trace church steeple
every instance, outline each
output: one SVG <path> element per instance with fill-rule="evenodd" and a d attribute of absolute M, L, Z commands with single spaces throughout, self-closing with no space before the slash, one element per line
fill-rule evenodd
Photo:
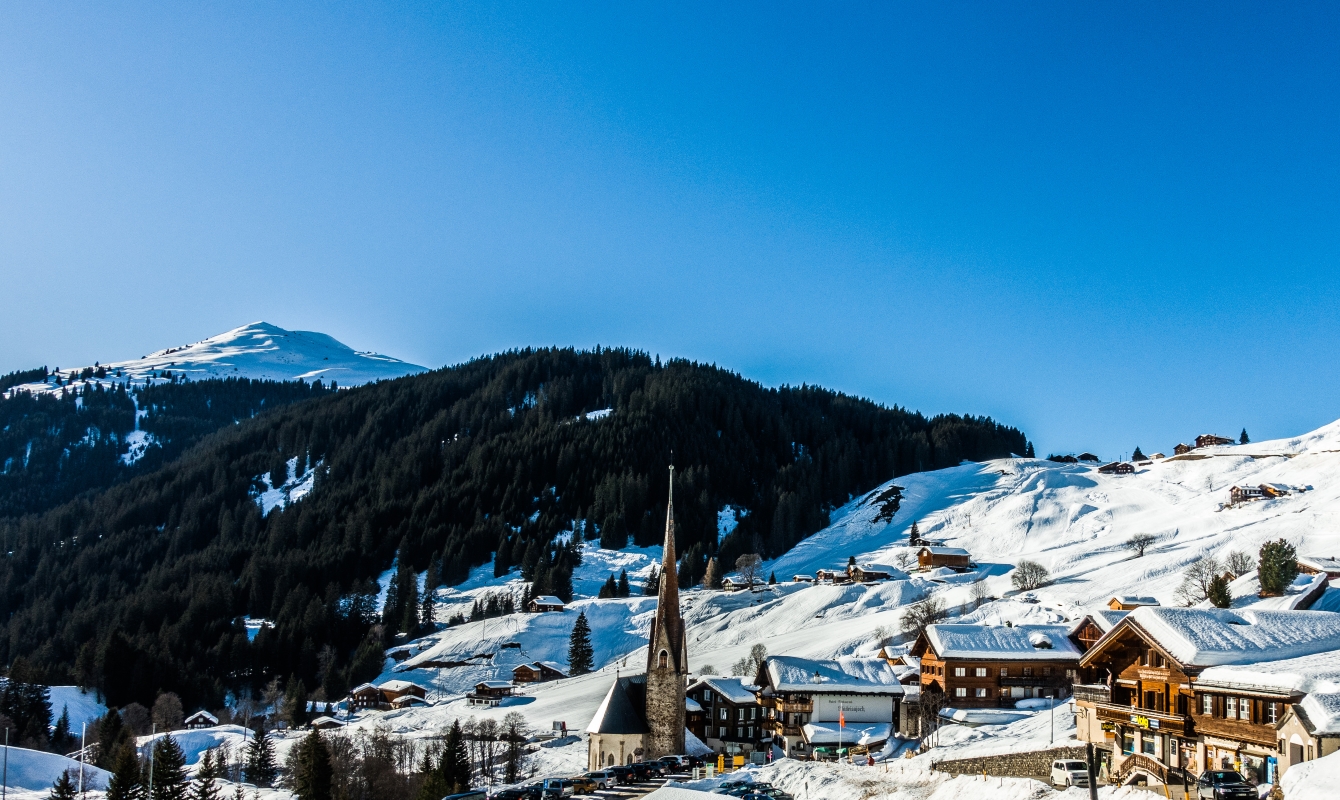
<path fill-rule="evenodd" d="M 649 731 L 646 744 L 647 758 L 654 759 L 666 755 L 684 753 L 685 707 L 685 682 L 688 670 L 687 647 L 684 624 L 680 613 L 673 504 L 673 464 L 670 468 L 670 484 L 661 576 L 656 614 L 651 627 L 648 655 L 646 709 Z"/>

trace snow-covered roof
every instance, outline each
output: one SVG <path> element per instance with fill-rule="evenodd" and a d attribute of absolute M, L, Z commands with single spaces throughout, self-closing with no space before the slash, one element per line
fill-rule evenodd
<path fill-rule="evenodd" d="M 839 693 L 858 694 L 902 694 L 902 687 L 892 667 L 883 658 L 866 658 L 846 657 L 833 660 L 817 660 L 788 656 L 774 656 L 766 659 L 766 669 L 771 689 L 775 692 L 793 692 L 809 694 Z M 817 672 L 819 680 L 814 680 Z"/>
<path fill-rule="evenodd" d="M 743 679 L 736 678 L 714 677 L 703 677 L 696 682 L 695 686 L 704 685 L 713 690 L 731 702 L 737 704 L 746 704 L 755 703 L 757 699 L 753 691 L 758 688 L 752 684 L 746 684 Z"/>
<path fill-rule="evenodd" d="M 416 684 L 408 681 L 400 680 L 389 680 L 375 687 L 383 691 L 392 692 L 405 692 L 417 687 Z"/>
<path fill-rule="evenodd" d="M 1296 658 L 1330 650 L 1340 649 L 1340 612 L 1243 609 L 1211 609 L 1163 607 L 1140 607 L 1131 612 L 1123 623 L 1138 625 L 1182 665 L 1201 667 L 1258 663 L 1270 658 L 1278 659 Z"/>
<path fill-rule="evenodd" d="M 497 689 L 512 688 L 513 686 L 512 681 L 490 680 L 486 680 L 476 684 L 477 687 L 481 686 L 490 689 Z"/>
<path fill-rule="evenodd" d="M 1115 595 L 1112 599 L 1123 605 L 1142 606 L 1156 606 L 1160 605 L 1158 599 L 1152 596 L 1128 595 Z"/>
<path fill-rule="evenodd" d="M 563 606 L 564 604 L 562 600 L 555 596 L 546 595 L 533 598 L 533 602 L 539 605 L 552 605 Z"/>
<path fill-rule="evenodd" d="M 1088 611 L 1084 616 L 1071 627 L 1070 631 L 1072 635 L 1076 634 L 1086 619 L 1091 619 L 1104 634 L 1109 631 L 1130 613 L 1128 610 L 1115 610 L 1105 607 Z"/>
<path fill-rule="evenodd" d="M 1320 735 L 1340 735 L 1340 692 L 1336 691 L 1329 692 L 1316 692 L 1308 694 L 1299 705 L 1311 725 L 1312 733 Z"/>
<path fill-rule="evenodd" d="M 566 670 L 561 665 L 556 662 L 550 661 L 537 661 L 536 664 L 540 665 L 559 673 L 565 677 L 567 677 Z"/>
<path fill-rule="evenodd" d="M 1263 661 L 1254 663 L 1208 667 L 1198 676 L 1197 685 L 1223 688 L 1287 693 L 1321 691 L 1340 691 L 1340 651 L 1327 650 L 1303 657 Z"/>
<path fill-rule="evenodd" d="M 204 710 L 200 710 L 185 718 L 185 723 L 189 724 L 193 721 L 199 719 L 205 720 L 209 722 L 213 725 L 217 725 L 218 721 L 218 718 L 210 712 Z"/>
<path fill-rule="evenodd" d="M 897 567 L 885 564 L 875 563 L 866 563 L 857 565 L 859 569 L 869 572 L 881 572 L 893 575 L 899 574 L 903 571 Z"/>
<path fill-rule="evenodd" d="M 869 745 L 887 741 L 892 734 L 892 723 L 853 722 L 842 728 L 835 722 L 812 722 L 802 726 L 806 740 L 812 745 L 818 746 L 839 745 L 846 746 Z"/>
<path fill-rule="evenodd" d="M 939 658 L 986 660 L 993 659 L 1024 660 L 1079 660 L 1082 654 L 1070 639 L 1068 626 L 1058 625 L 1022 625 L 1014 627 L 958 624 L 938 624 L 927 626 L 926 637 Z"/>
<path fill-rule="evenodd" d="M 701 704 L 700 704 L 691 697 L 686 697 L 685 701 L 686 711 L 693 712 L 701 712 L 704 710 Z"/>
<path fill-rule="evenodd" d="M 1309 567 L 1316 570 L 1331 572 L 1340 572 L 1340 559 L 1332 557 L 1312 556 L 1300 556 L 1297 560 L 1299 564 Z"/>
<path fill-rule="evenodd" d="M 618 678 L 613 683 L 586 729 L 587 733 L 612 734 L 641 734 L 649 731 L 642 713 L 638 708 L 639 702 L 645 698 L 645 678 Z"/>
<path fill-rule="evenodd" d="M 926 546 L 921 548 L 919 552 L 928 552 L 934 555 L 965 556 L 970 556 L 969 551 L 962 548 L 939 546 Z"/>
<path fill-rule="evenodd" d="M 379 688 L 369 683 L 364 683 L 351 690 L 351 694 L 356 695 L 368 691 L 379 691 Z"/>

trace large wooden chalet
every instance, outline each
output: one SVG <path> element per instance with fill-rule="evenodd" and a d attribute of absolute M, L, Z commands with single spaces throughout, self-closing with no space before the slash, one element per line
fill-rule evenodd
<path fill-rule="evenodd" d="M 946 705 L 957 707 L 1012 707 L 1018 700 L 1026 698 L 1067 696 L 1077 673 L 1081 653 L 1067 626 L 1049 625 L 993 626 L 960 624 L 929 625 L 912 646 L 910 655 L 920 658 L 921 694 L 934 693 L 942 695 Z"/>
<path fill-rule="evenodd" d="M 971 568 L 971 556 L 969 551 L 961 548 L 938 546 L 924 546 L 918 552 L 918 568 L 922 571 L 927 571 L 941 567 L 945 567 L 956 570 L 965 570 Z"/>
<path fill-rule="evenodd" d="M 791 657 L 769 657 L 761 667 L 754 682 L 758 687 L 756 694 L 766 714 L 761 735 L 780 748 L 789 756 L 799 758 L 837 758 L 855 748 L 875 751 L 893 735 L 904 691 L 894 671 L 883 658 L 849 658 L 822 661 Z M 841 717 L 846 725 L 838 725 Z"/>
<path fill-rule="evenodd" d="M 1258 671 L 1249 670 L 1237 681 L 1223 671 L 1229 666 L 1319 654 L 1334 661 L 1329 651 L 1340 650 L 1340 614 L 1328 612 L 1181 608 L 1142 606 L 1126 614 L 1085 652 L 1079 664 L 1082 682 L 1074 686 L 1078 737 L 1097 745 L 1108 782 L 1120 785 L 1142 778 L 1153 783 L 1181 782 L 1211 768 L 1236 768 L 1259 783 L 1272 782 L 1288 765 L 1288 742 L 1280 730 L 1291 721 L 1304 728 L 1294 708 L 1306 693 L 1275 681 L 1260 681 Z"/>
<path fill-rule="evenodd" d="M 762 747 L 765 737 L 763 709 L 754 690 L 758 688 L 748 684 L 741 678 L 703 677 L 689 686 L 686 692 L 689 710 L 697 712 L 689 715 L 689 730 L 715 752 L 731 755 L 750 753 Z M 692 709 L 695 703 L 699 709 Z"/>

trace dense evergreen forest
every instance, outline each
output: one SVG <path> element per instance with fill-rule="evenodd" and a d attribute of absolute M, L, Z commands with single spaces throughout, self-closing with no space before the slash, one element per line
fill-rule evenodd
<path fill-rule="evenodd" d="M 496 574 L 518 567 L 538 591 L 567 595 L 582 538 L 613 548 L 659 542 L 667 494 L 666 467 L 673 452 L 682 580 L 696 582 L 713 554 L 728 561 L 747 551 L 775 557 L 827 523 L 829 510 L 897 475 L 1027 451 L 1024 434 L 985 418 L 947 415 L 932 418 L 811 387 L 769 389 L 718 368 L 622 350 L 547 349 L 512 352 L 429 373 L 336 392 L 309 386 L 249 419 L 239 408 L 201 415 L 222 388 L 209 381 L 172 385 L 178 406 L 196 413 L 164 414 L 160 429 L 196 443 L 160 466 L 35 514 L 0 518 L 0 608 L 9 622 L 0 649 L 6 664 L 20 656 L 49 678 L 100 687 L 109 703 L 150 702 L 162 690 L 177 691 L 188 704 L 217 704 L 228 690 L 257 691 L 273 677 L 293 679 L 333 697 L 381 671 L 383 647 L 397 634 L 431 622 L 416 612 L 417 598 L 392 597 L 396 610 L 377 614 L 373 579 L 398 559 L 401 577 L 428 570 L 428 586 L 461 581 L 471 567 L 493 562 Z M 308 496 L 261 514 L 259 493 L 290 478 L 311 474 L 316 486 Z M 728 505 L 741 510 L 735 531 L 718 543 L 717 511 Z M 250 641 L 240 619 L 244 614 L 273 621 Z"/>

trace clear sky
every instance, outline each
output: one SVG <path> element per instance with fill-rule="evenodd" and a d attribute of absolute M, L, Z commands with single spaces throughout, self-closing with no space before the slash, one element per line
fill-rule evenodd
<path fill-rule="evenodd" d="M 1042 453 L 1090 449 L 1113 458 L 1139 444 L 1149 453 L 1206 431 L 1262 437 L 1296 434 L 1339 418 L 1340 11 L 1329 3 L 738 3 L 480 4 L 263 3 L 79 4 L 12 2 L 0 9 L 0 370 L 109 361 L 203 338 L 253 320 L 326 332 L 348 343 L 433 367 L 522 345 L 624 345 L 723 365 L 767 384 L 810 382 L 921 410 L 989 414 L 1025 429 Z"/>

